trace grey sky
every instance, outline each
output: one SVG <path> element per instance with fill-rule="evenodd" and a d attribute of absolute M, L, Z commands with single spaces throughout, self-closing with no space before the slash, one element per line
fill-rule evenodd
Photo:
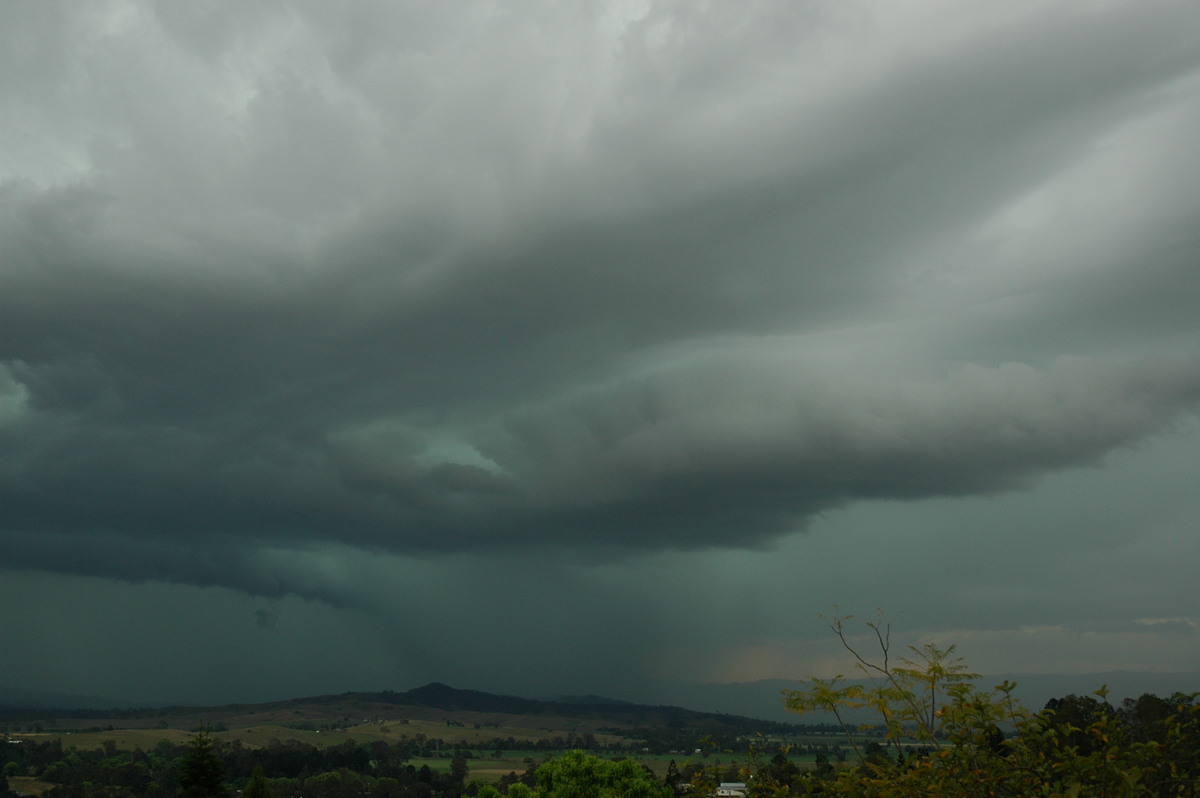
<path fill-rule="evenodd" d="M 958 640 L 977 668 L 996 670 L 1200 670 L 1195 477 L 1200 460 L 1200 9 L 1192 2 L 1003 3 L 645 2 L 581 3 L 4 3 L 0 54 L 0 636 L 23 643 L 0 656 L 11 686 L 204 699 L 412 685 L 431 678 L 491 690 L 621 692 L 651 679 L 750 679 L 840 668 L 816 613 L 883 607 L 910 639 Z"/>

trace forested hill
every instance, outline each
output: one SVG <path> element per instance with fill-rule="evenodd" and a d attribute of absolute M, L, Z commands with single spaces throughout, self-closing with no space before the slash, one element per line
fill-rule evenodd
<path fill-rule="evenodd" d="M 236 704 L 214 707 L 175 706 L 134 709 L 94 709 L 0 706 L 0 719 L 12 721 L 40 719 L 125 721 L 121 725 L 144 725 L 133 723 L 190 718 L 232 726 L 274 721 L 325 720 L 344 717 L 363 718 L 444 720 L 462 724 L 511 725 L 522 719 L 525 725 L 560 728 L 562 720 L 582 730 L 672 729 L 719 734 L 777 734 L 796 730 L 795 725 L 730 714 L 694 711 L 675 706 L 637 704 L 595 696 L 539 700 L 456 688 L 440 683 L 433 683 L 406 691 L 356 692 L 300 698 L 257 704 Z"/>
<path fill-rule="evenodd" d="M 455 688 L 436 682 L 400 693 L 386 691 L 381 693 L 359 694 L 378 701 L 402 705 L 427 707 L 453 711 L 462 711 L 524 715 L 536 715 L 553 714 L 557 716 L 592 715 L 618 711 L 660 710 L 658 707 L 648 707 L 621 701 L 590 696 L 578 699 L 566 698 L 550 701 L 538 700 L 506 695 L 499 695 L 475 690 Z"/>
<path fill-rule="evenodd" d="M 689 728 L 702 727 L 737 733 L 779 733 L 792 730 L 794 725 L 728 714 L 693 711 L 675 706 L 643 705 L 595 696 L 562 698 L 555 700 L 540 700 L 453 687 L 435 682 L 403 692 L 350 693 L 293 700 L 285 703 L 294 705 L 343 702 L 353 700 L 376 704 L 439 710 L 444 712 L 531 718 L 556 718 L 586 720 L 622 728 L 649 727 Z"/>

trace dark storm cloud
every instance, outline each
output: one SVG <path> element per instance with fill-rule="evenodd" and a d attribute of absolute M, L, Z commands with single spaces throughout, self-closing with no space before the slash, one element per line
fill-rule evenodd
<path fill-rule="evenodd" d="M 610 552 L 765 546 L 825 511 L 862 500 L 986 494 L 1030 485 L 1045 472 L 1088 465 L 1170 427 L 1200 401 L 1195 320 L 1200 202 L 1191 142 L 1199 131 L 1200 17 L 1188 4 L 1118 5 L 1084 11 L 978 10 L 978 20 L 935 6 L 881 20 L 849 5 L 766 3 L 760 6 L 530 7 L 493 14 L 467 4 L 427 8 L 282 6 L 225 16 L 169 5 L 111 4 L 78 21 L 54 3 L 24 11 L 7 34 L 3 89 L 20 117 L 0 187 L 0 535 L 7 567 L 232 586 L 253 593 L 347 600 L 339 588 L 263 553 L 338 545 L 398 553 L 592 547 Z"/>

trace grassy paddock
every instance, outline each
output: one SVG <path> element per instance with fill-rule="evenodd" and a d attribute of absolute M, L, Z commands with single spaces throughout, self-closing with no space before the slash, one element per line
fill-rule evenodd
<path fill-rule="evenodd" d="M 59 785 L 41 781 L 35 778 L 31 777 L 10 776 L 8 779 L 10 789 L 19 795 L 30 795 L 39 796 Z"/>
<path fill-rule="evenodd" d="M 433 735 L 419 729 L 424 726 L 446 729 L 445 724 L 385 723 L 366 724 L 335 731 L 307 731 L 272 725 L 254 726 L 211 733 L 214 739 L 228 743 L 236 740 L 249 749 L 263 747 L 274 741 L 295 741 L 321 747 L 352 741 L 363 744 L 378 740 L 397 742 L 402 736 L 413 737 L 417 734 Z M 195 732 L 177 729 L 116 729 L 109 732 L 22 734 L 21 738 L 33 741 L 59 739 L 64 747 L 90 750 L 101 749 L 107 741 L 112 741 L 119 750 L 152 750 L 161 740 L 181 744 L 191 739 Z M 531 762 L 538 765 L 562 753 L 531 750 L 504 750 L 498 758 L 492 751 L 467 745 L 458 745 L 471 752 L 468 779 L 494 782 L 512 772 L 523 774 Z M 707 757 L 690 754 L 639 754 L 626 757 L 646 766 L 660 778 L 664 777 L 672 759 L 680 770 L 695 762 L 706 768 L 743 764 L 745 758 L 727 753 L 714 753 Z M 417 768 L 427 765 L 432 771 L 449 772 L 455 746 L 448 741 L 444 757 L 411 758 L 408 763 Z M 811 757 L 793 755 L 788 758 L 801 765 L 811 763 Z M 18 787 L 30 794 L 38 795 L 38 785 L 32 783 Z M 616 758 L 616 754 L 597 752 L 600 756 Z M 489 737 L 510 736 L 493 732 Z M 465 731 L 459 727 L 449 731 Z"/>
<path fill-rule="evenodd" d="M 421 736 L 427 739 L 441 739 L 443 749 L 448 752 L 456 748 L 480 749 L 486 742 L 497 738 L 529 743 L 558 736 L 561 732 L 512 727 L 489 727 L 477 729 L 458 726 L 448 726 L 443 722 L 413 720 L 406 723 L 394 721 L 370 722 L 329 730 L 308 730 L 273 724 L 255 725 L 210 732 L 215 740 L 226 742 L 237 740 L 244 746 L 255 748 L 268 745 L 272 740 L 302 742 L 319 748 L 351 741 L 362 744 L 383 740 L 391 744 Z M 75 747 L 81 750 L 101 748 L 105 741 L 113 741 L 119 750 L 150 750 L 162 740 L 178 743 L 186 742 L 195 733 L 187 729 L 117 729 L 102 731 L 73 732 L 23 733 L 19 737 L 33 741 L 60 739 L 64 748 Z M 600 744 L 608 744 L 622 739 L 612 735 L 595 735 Z M 522 756 L 531 755 L 522 751 Z"/>
<path fill-rule="evenodd" d="M 113 741 L 118 750 L 133 750 L 139 748 L 145 751 L 151 750 L 161 741 L 166 740 L 173 743 L 186 743 L 192 736 L 191 732 L 175 729 L 117 729 L 108 731 L 77 733 L 64 732 L 44 733 L 23 733 L 10 736 L 35 743 L 58 739 L 64 749 L 75 748 L 81 750 L 101 749 L 106 741 Z"/>
<path fill-rule="evenodd" d="M 625 757 L 647 767 L 660 779 L 665 777 L 671 761 L 675 761 L 677 767 L 680 771 L 693 764 L 698 764 L 706 768 L 718 767 L 739 766 L 745 763 L 745 758 L 730 754 L 713 755 L 705 758 L 679 754 L 654 755 L 650 754 L 641 754 Z M 477 753 L 475 757 L 468 760 L 469 772 L 468 779 L 476 779 L 493 782 L 511 772 L 522 774 L 527 769 L 526 756 L 517 752 L 504 752 L 513 755 L 500 758 Z M 427 763 L 432 770 L 449 770 L 450 759 L 415 759 L 410 762 L 417 767 Z M 811 766 L 812 758 L 803 756 L 789 756 L 789 760 L 802 767 Z M 532 752 L 535 764 L 545 762 L 545 752 Z"/>
<path fill-rule="evenodd" d="M 507 728 L 464 728 L 431 721 L 411 721 L 407 723 L 377 721 L 331 730 L 305 730 L 270 724 L 243 727 L 210 733 L 215 740 L 225 743 L 237 742 L 248 748 L 262 748 L 272 743 L 293 741 L 320 747 L 343 744 L 348 741 L 361 745 L 380 740 L 393 743 L 423 735 L 427 739 L 444 739 L 444 756 L 411 759 L 408 763 L 418 768 L 424 765 L 435 771 L 446 772 L 450 769 L 453 750 L 458 748 L 470 751 L 468 779 L 494 782 L 512 772 L 523 774 L 531 762 L 537 765 L 561 753 L 529 749 L 496 751 L 479 745 L 494 738 L 536 741 L 550 734 L 542 730 Z M 180 729 L 115 729 L 110 731 L 63 733 L 21 734 L 22 738 L 33 741 L 59 739 L 64 748 L 87 750 L 101 749 L 110 740 L 118 750 L 152 750 L 161 740 L 183 745 L 193 737 L 194 732 Z M 647 767 L 660 778 L 664 777 L 671 761 L 681 770 L 692 764 L 699 764 L 707 769 L 742 765 L 745 757 L 720 751 L 706 756 L 680 752 L 660 755 L 641 753 L 626 757 Z M 811 765 L 812 756 L 793 754 L 788 759 L 802 766 Z M 836 741 L 827 737 L 791 741 L 803 744 L 810 742 L 829 744 Z M 607 735 L 596 735 L 601 742 L 620 739 Z M 596 751 L 598 755 L 608 758 L 618 754 Z M 25 789 L 29 793 L 36 794 L 35 789 Z"/>

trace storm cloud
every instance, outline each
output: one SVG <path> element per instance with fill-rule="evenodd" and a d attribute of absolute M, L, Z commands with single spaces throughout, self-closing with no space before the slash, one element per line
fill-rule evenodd
<path fill-rule="evenodd" d="M 0 563 L 6 570 L 227 588 L 246 595 L 379 609 L 359 580 L 313 562 L 373 555 L 438 562 L 534 557 L 637 569 L 645 559 L 800 548 L 815 522 L 859 506 L 1024 495 L 1054 474 L 1089 473 L 1191 427 L 1200 397 L 1200 11 L 1189 2 L 1071 4 L 647 3 L 266 4 L 46 3 L 9 5 L 0 47 Z M 259 627 L 286 627 L 287 613 L 258 608 Z"/>

